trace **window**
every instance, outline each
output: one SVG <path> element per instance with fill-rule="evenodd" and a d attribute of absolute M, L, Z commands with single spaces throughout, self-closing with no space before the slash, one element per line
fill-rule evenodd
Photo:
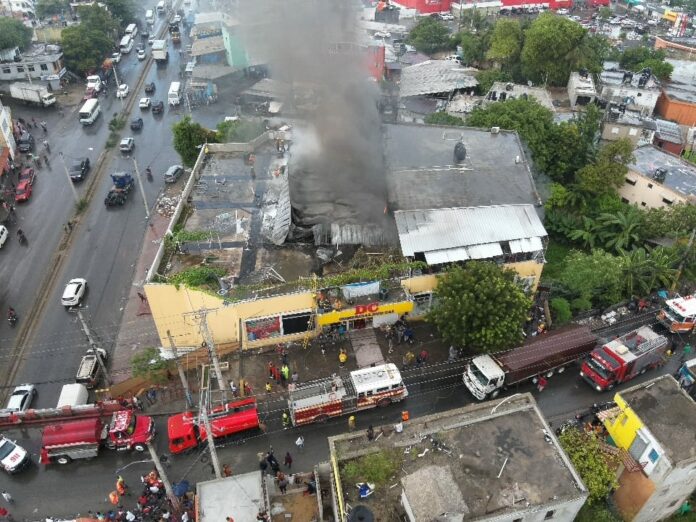
<path fill-rule="evenodd" d="M 614 134 L 619 134 L 619 129 L 618 127 L 614 127 L 611 129 L 611 133 Z"/>
<path fill-rule="evenodd" d="M 659 453 L 654 449 L 651 449 L 650 454 L 649 452 L 648 457 L 652 463 L 654 463 L 658 461 L 660 457 Z"/>
<path fill-rule="evenodd" d="M 17 72 L 19 73 L 24 72 L 24 66 L 17 66 Z"/>
<path fill-rule="evenodd" d="M 48 66 L 45 64 L 40 64 L 40 69 L 43 71 L 48 71 Z"/>
<path fill-rule="evenodd" d="M 627 204 L 630 203 L 628 199 L 624 197 L 622 197 L 621 200 L 622 202 Z"/>
<path fill-rule="evenodd" d="M 622 417 L 621 422 L 621 426 L 625 426 L 628 421 L 628 416 L 624 414 Z"/>
<path fill-rule="evenodd" d="M 28 65 L 27 67 L 29 72 L 33 72 L 35 71 L 35 67 L 32 65 Z"/>
<path fill-rule="evenodd" d="M 673 201 L 664 197 L 663 196 L 662 201 L 663 203 L 667 205 L 672 205 Z"/>
<path fill-rule="evenodd" d="M 388 385 L 387 387 L 378 388 L 376 391 L 378 393 L 384 392 L 389 390 L 389 389 Z"/>
<path fill-rule="evenodd" d="M 11 73 L 11 69 L 8 67 L 3 67 L 2 69 L 2 73 L 5 74 L 9 74 Z"/>
<path fill-rule="evenodd" d="M 629 178 L 625 178 L 625 182 L 630 185 L 635 186 L 637 182 L 637 180 Z"/>
<path fill-rule="evenodd" d="M 311 313 L 307 312 L 306 313 L 290 314 L 281 316 L 283 334 L 286 335 L 305 332 L 309 329 L 311 317 Z"/>
<path fill-rule="evenodd" d="M 653 188 L 653 184 L 652 183 L 648 183 L 648 188 L 651 189 Z"/>
<path fill-rule="evenodd" d="M 638 129 L 632 128 L 629 131 L 629 136 L 636 136 L 638 133 Z"/>
<path fill-rule="evenodd" d="M 549 510 L 551 511 L 547 511 L 545 515 L 544 520 L 548 520 L 553 519 L 555 512 L 554 510 Z"/>
<path fill-rule="evenodd" d="M 641 202 L 641 206 L 645 207 L 646 206 L 648 205 L 644 202 Z"/>

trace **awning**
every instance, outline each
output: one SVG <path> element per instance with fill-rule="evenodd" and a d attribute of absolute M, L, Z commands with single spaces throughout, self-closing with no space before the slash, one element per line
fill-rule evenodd
<path fill-rule="evenodd" d="M 527 252 L 537 252 L 543 250 L 543 245 L 540 237 L 533 237 L 531 238 L 526 238 L 517 240 L 513 240 L 509 242 L 510 249 L 512 254 Z"/>
<path fill-rule="evenodd" d="M 425 258 L 428 265 L 433 265 L 468 260 L 469 258 L 466 248 L 462 247 L 458 248 L 429 251 L 424 253 Z"/>
<path fill-rule="evenodd" d="M 471 259 L 487 259 L 495 257 L 502 256 L 503 252 L 501 247 L 499 243 L 490 243 L 488 244 L 483 244 L 466 247 L 466 251 Z"/>

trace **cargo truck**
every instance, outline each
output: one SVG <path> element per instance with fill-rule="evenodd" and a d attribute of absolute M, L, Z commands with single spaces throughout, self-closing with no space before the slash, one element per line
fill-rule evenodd
<path fill-rule="evenodd" d="M 56 98 L 46 87 L 39 85 L 35 85 L 27 83 L 18 82 L 10 84 L 10 93 L 12 98 L 22 101 L 26 103 L 33 104 L 43 107 L 50 107 L 56 103 Z"/>
<path fill-rule="evenodd" d="M 696 323 L 696 294 L 683 297 L 677 295 L 675 298 L 666 300 L 663 306 L 656 318 L 672 333 L 680 333 L 688 334 L 692 332 Z"/>
<path fill-rule="evenodd" d="M 135 182 L 131 174 L 124 172 L 117 172 L 111 175 L 113 185 L 107 194 L 105 201 L 106 207 L 121 206 L 126 202 L 128 195 L 135 185 Z"/>
<path fill-rule="evenodd" d="M 140 452 L 145 451 L 148 443 L 155 437 L 155 426 L 152 417 L 137 415 L 130 410 L 124 410 L 113 413 L 110 422 L 106 423 L 100 418 L 94 418 L 58 423 L 46 426 L 43 431 L 40 458 L 42 464 L 58 463 L 63 465 L 75 460 L 96 457 L 102 447 L 119 451 L 134 450 Z"/>
<path fill-rule="evenodd" d="M 99 381 L 101 376 L 102 370 L 101 366 L 104 364 L 107 358 L 107 354 L 105 350 L 101 348 L 91 349 L 90 347 L 82 358 L 76 375 L 76 383 L 82 384 L 86 386 L 86 388 L 94 388 Z M 97 358 L 101 358 L 101 365 Z"/>
<path fill-rule="evenodd" d="M 67 406 L 73 407 L 87 404 L 88 402 L 89 393 L 87 388 L 84 384 L 76 383 L 64 385 L 61 390 L 56 408 L 61 408 Z"/>
<path fill-rule="evenodd" d="M 152 54 L 153 58 L 157 63 L 158 65 L 167 63 L 169 58 L 167 44 L 167 40 L 154 40 L 152 46 Z"/>
<path fill-rule="evenodd" d="M 630 380 L 643 373 L 664 363 L 666 351 L 670 348 L 670 341 L 665 337 L 654 332 L 650 326 L 643 326 L 596 348 L 589 355 L 583 362 L 580 373 L 581 377 L 597 391 L 611 390 L 617 385 Z"/>
<path fill-rule="evenodd" d="M 479 400 L 497 397 L 503 389 L 543 375 L 550 377 L 554 372 L 561 373 L 570 364 L 584 356 L 596 346 L 597 338 L 587 326 L 570 326 L 551 333 L 535 337 L 532 342 L 505 352 L 475 357 L 466 365 L 463 376 L 463 382 L 474 397 Z"/>

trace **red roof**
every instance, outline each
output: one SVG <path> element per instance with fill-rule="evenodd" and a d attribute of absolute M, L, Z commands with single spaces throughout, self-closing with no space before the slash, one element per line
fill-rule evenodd
<path fill-rule="evenodd" d="M 102 424 L 99 418 L 81 420 L 66 422 L 47 426 L 44 428 L 42 446 L 46 448 L 71 444 L 92 444 L 99 443 L 101 438 L 101 430 Z"/>

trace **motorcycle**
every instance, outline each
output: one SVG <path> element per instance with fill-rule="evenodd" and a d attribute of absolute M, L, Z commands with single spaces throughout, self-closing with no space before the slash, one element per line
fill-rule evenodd
<path fill-rule="evenodd" d="M 21 230 L 20 229 L 17 233 L 18 240 L 21 246 L 22 245 L 26 245 L 28 242 L 27 238 Z"/>
<path fill-rule="evenodd" d="M 147 167 L 145 171 L 147 180 L 150 182 L 154 181 L 153 180 L 152 171 L 150 167 Z"/>
<path fill-rule="evenodd" d="M 15 313 L 8 313 L 8 317 L 7 317 L 10 327 L 14 328 L 17 322 L 18 318 L 17 314 Z"/>

